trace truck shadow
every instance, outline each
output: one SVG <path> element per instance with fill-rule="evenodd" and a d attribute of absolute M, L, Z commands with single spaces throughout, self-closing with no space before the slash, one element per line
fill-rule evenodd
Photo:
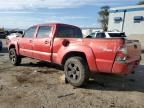
<path fill-rule="evenodd" d="M 56 71 L 56 69 L 59 70 L 63 70 L 63 67 L 56 64 L 54 64 L 47 62 L 43 61 L 39 61 L 35 63 L 32 62 L 28 63 L 23 63 L 19 66 L 33 67 L 37 67 L 44 68 L 42 67 L 50 68 L 54 68 Z"/>
<path fill-rule="evenodd" d="M 85 89 L 103 90 L 104 91 L 132 91 L 143 92 L 144 94 L 144 65 L 140 65 L 138 69 L 136 70 L 135 74 L 133 74 L 126 76 L 120 76 L 112 75 L 100 74 L 96 74 L 92 76 L 94 77 L 90 80 L 89 80 L 87 84 L 84 88 Z"/>
<path fill-rule="evenodd" d="M 96 74 L 92 75 L 93 77 L 88 81 L 87 85 L 82 88 L 85 89 L 91 89 L 95 90 L 112 91 L 133 91 L 144 92 L 144 65 L 140 65 L 138 69 L 136 70 L 135 74 L 131 74 L 127 76 L 118 75 L 102 74 Z M 48 63 L 48 62 L 39 61 L 35 63 L 29 62 L 31 63 L 25 63 L 21 64 L 21 66 L 32 67 L 41 67 L 41 68 L 45 67 L 49 69 L 53 68 L 54 70 L 58 70 L 56 71 L 52 71 L 54 72 L 58 72 L 59 70 L 63 71 L 63 67 L 60 66 L 55 64 Z"/>

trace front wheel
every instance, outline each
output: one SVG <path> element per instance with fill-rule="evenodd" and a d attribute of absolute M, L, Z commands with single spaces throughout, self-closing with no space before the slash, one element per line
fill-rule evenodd
<path fill-rule="evenodd" d="M 9 51 L 9 58 L 11 62 L 14 66 L 16 66 L 20 65 L 21 61 L 21 57 L 16 54 L 16 52 L 15 48 L 11 48 Z"/>
<path fill-rule="evenodd" d="M 64 68 L 65 74 L 65 76 L 66 78 L 69 83 L 74 86 L 77 87 L 83 86 L 87 81 L 89 78 L 89 71 L 88 66 L 86 62 L 83 58 L 79 57 L 72 57 L 70 58 L 66 61 Z"/>

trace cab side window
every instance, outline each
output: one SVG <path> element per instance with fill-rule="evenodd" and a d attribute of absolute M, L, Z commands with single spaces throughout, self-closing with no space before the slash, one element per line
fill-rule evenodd
<path fill-rule="evenodd" d="M 58 32 L 57 37 L 60 38 L 83 38 L 83 36 L 81 30 L 79 28 L 69 27 L 60 26 L 57 31 Z"/>
<path fill-rule="evenodd" d="M 29 29 L 25 31 L 25 33 L 24 37 L 29 38 L 33 38 L 34 35 L 36 30 L 36 27 L 33 27 L 29 28 Z"/>
<path fill-rule="evenodd" d="M 37 33 L 37 38 L 45 38 L 49 37 L 50 34 L 52 30 L 52 27 L 50 26 L 41 26 L 40 28 L 39 26 L 38 35 Z"/>

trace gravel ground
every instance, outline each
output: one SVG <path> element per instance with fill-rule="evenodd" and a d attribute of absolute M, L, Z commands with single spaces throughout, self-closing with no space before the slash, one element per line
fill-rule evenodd
<path fill-rule="evenodd" d="M 144 108 L 144 101 L 143 103 L 144 97 L 144 60 L 142 60 L 141 64 L 134 74 L 126 76 L 122 76 L 102 75 L 98 74 L 94 75 L 94 79 L 91 79 L 88 83 L 84 88 L 76 88 L 68 84 L 63 83 L 61 79 L 63 72 L 59 66 L 49 64 L 49 63 L 42 62 L 35 60 L 25 58 L 22 62 L 21 66 L 15 67 L 10 64 L 8 57 L 7 49 L 4 47 L 0 54 L 0 108 Z M 144 54 L 142 56 L 144 59 Z"/>

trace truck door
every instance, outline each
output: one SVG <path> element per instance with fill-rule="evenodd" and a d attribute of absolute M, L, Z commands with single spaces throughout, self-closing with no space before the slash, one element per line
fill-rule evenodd
<path fill-rule="evenodd" d="M 37 27 L 33 27 L 29 28 L 29 29 L 25 31 L 25 35 L 21 38 L 19 40 L 19 48 L 20 54 L 28 57 L 32 57 L 33 59 L 32 49 L 33 51 L 33 39 L 35 35 L 35 32 Z"/>
<path fill-rule="evenodd" d="M 35 40 L 34 38 L 33 53 L 34 58 L 46 61 L 49 61 L 50 63 L 51 59 L 51 52 L 52 54 L 51 49 L 52 44 L 51 46 L 52 43 L 51 40 L 52 40 L 50 36 L 52 31 L 52 26 L 40 26 L 38 29 L 38 30 Z"/>

